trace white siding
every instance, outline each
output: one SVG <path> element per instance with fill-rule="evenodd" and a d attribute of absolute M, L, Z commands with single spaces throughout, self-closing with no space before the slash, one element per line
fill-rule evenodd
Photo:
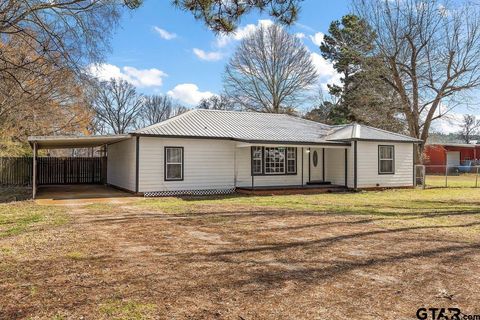
<path fill-rule="evenodd" d="M 107 158 L 107 182 L 112 185 L 126 189 L 131 191 L 135 191 L 136 175 L 136 143 L 135 138 L 130 138 L 130 139 L 120 142 L 108 145 Z"/>
<path fill-rule="evenodd" d="M 344 186 L 345 184 L 345 149 L 341 149 L 325 148 L 325 173 L 326 179 L 324 180 L 331 182 L 332 184 Z"/>
<path fill-rule="evenodd" d="M 234 188 L 234 150 L 235 142 L 226 140 L 200 139 L 167 138 L 155 137 L 140 137 L 139 178 L 139 192 L 171 191 L 192 190 L 219 189 Z M 164 181 L 164 146 L 180 147 L 184 147 L 184 181 Z"/>
<path fill-rule="evenodd" d="M 413 148 L 412 143 L 399 143 L 377 142 L 372 142 L 358 141 L 358 147 L 357 162 L 358 160 L 357 172 L 358 176 L 357 181 L 359 188 L 378 187 L 390 187 L 413 186 Z M 378 145 L 393 145 L 395 149 L 395 174 L 378 174 Z"/>
<path fill-rule="evenodd" d="M 297 146 L 297 175 L 274 175 L 254 176 L 254 186 L 287 186 L 302 185 L 302 148 Z M 251 147 L 241 147 L 236 149 L 237 185 L 239 187 L 252 187 L 251 166 Z M 303 148 L 303 182 L 305 185 L 308 180 L 308 153 L 306 152 L 308 148 Z"/>

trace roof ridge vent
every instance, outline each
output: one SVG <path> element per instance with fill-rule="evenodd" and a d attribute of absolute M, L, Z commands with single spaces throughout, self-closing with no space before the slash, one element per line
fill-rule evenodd
<path fill-rule="evenodd" d="M 355 122 L 353 125 L 352 139 L 353 138 L 357 138 L 361 137 L 361 125 Z"/>

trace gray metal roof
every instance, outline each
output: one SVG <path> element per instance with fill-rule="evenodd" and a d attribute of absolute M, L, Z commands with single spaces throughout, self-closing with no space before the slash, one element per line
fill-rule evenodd
<path fill-rule="evenodd" d="M 82 136 L 32 136 L 28 137 L 28 141 L 32 147 L 35 142 L 37 145 L 38 149 L 51 149 L 74 148 L 81 148 L 101 146 L 107 144 L 109 144 L 125 140 L 131 137 L 127 134 L 121 134 L 119 135 L 104 135 Z"/>
<path fill-rule="evenodd" d="M 325 138 L 328 140 L 342 141 L 357 140 L 390 141 L 407 142 L 421 142 L 421 140 L 404 135 L 368 126 L 355 123 L 341 126 L 335 126 L 336 128 Z"/>
<path fill-rule="evenodd" d="M 251 142 L 260 141 L 295 143 L 309 143 L 318 144 L 325 143 L 335 144 L 358 139 L 400 141 L 416 142 L 417 140 L 410 137 L 366 126 L 355 124 L 340 126 L 332 126 L 284 114 L 280 114 L 213 110 L 195 109 L 154 125 L 135 131 L 134 134 L 162 136 L 220 138 Z"/>

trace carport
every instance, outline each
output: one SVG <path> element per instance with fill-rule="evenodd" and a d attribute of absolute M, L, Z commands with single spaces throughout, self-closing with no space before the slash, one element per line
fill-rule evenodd
<path fill-rule="evenodd" d="M 35 200 L 38 188 L 38 151 L 44 149 L 67 149 L 90 148 L 105 146 L 128 139 L 131 136 L 127 134 L 121 134 L 117 135 L 107 135 L 85 136 L 34 136 L 27 138 L 33 150 L 33 155 L 32 191 L 32 195 Z M 57 167 L 53 166 L 51 174 L 54 174 Z M 59 184 L 65 184 L 70 181 L 66 181 Z"/>

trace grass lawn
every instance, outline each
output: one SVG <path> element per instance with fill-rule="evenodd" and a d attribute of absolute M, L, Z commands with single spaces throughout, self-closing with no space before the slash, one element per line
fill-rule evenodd
<path fill-rule="evenodd" d="M 419 307 L 459 307 L 465 314 L 480 314 L 480 190 L 472 188 L 450 188 L 445 189 L 405 190 L 335 194 L 270 196 L 232 196 L 201 198 L 179 198 L 131 199 L 84 205 L 38 205 L 31 201 L 0 204 L 0 318 L 68 319 L 243 319 L 413 319 Z"/>
<path fill-rule="evenodd" d="M 20 201 L 30 199 L 32 194 L 31 188 L 27 187 L 4 187 L 0 186 L 0 203 L 2 203 L 14 201 Z"/>
<path fill-rule="evenodd" d="M 426 187 L 445 187 L 446 181 L 448 187 L 463 188 L 469 188 L 480 187 L 480 177 L 477 178 L 476 174 L 462 174 L 458 175 L 448 175 L 446 180 L 445 175 L 426 175 Z"/>

